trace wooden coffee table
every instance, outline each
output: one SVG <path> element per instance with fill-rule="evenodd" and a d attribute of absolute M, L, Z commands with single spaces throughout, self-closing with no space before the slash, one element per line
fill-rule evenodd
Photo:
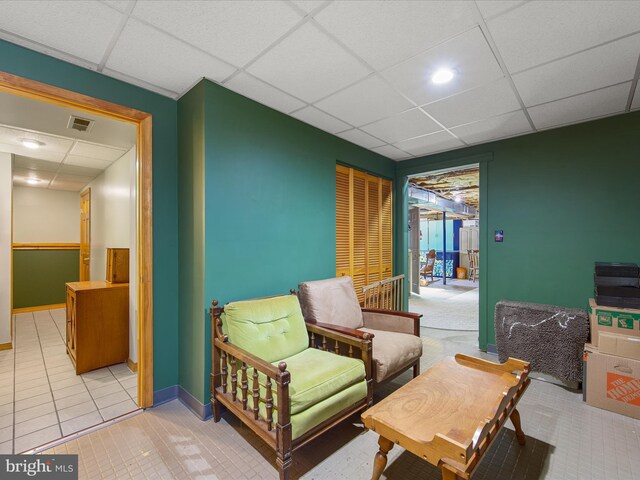
<path fill-rule="evenodd" d="M 469 479 L 478 463 L 508 418 L 512 420 L 519 445 L 524 445 L 525 439 L 516 405 L 529 384 L 529 362 L 510 358 L 502 365 L 466 355 L 459 354 L 443 360 L 363 413 L 362 418 L 365 426 L 379 434 L 379 451 L 375 457 L 372 479 L 378 480 L 387 464 L 387 454 L 395 443 L 441 469 L 443 480 Z"/>

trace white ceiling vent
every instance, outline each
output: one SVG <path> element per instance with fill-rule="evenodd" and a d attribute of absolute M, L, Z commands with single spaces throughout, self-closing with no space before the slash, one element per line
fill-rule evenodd
<path fill-rule="evenodd" d="M 67 128 L 76 130 L 82 132 L 89 132 L 92 128 L 95 122 L 94 120 L 87 119 L 71 115 L 67 127 Z"/>

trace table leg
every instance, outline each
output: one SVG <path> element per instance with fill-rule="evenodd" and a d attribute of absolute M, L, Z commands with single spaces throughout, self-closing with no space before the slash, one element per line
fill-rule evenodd
<path fill-rule="evenodd" d="M 520 445 L 525 445 L 526 441 L 526 437 L 521 427 L 520 415 L 516 408 L 511 412 L 510 418 L 514 426 L 517 440 Z"/>
<path fill-rule="evenodd" d="M 442 480 L 460 480 L 461 478 L 454 470 L 450 469 L 444 464 L 442 464 L 441 467 Z"/>
<path fill-rule="evenodd" d="M 376 455 L 374 460 L 374 464 L 372 476 L 372 480 L 378 480 L 385 468 L 387 463 L 387 454 L 392 448 L 394 444 L 393 442 L 381 436 L 380 435 L 378 443 L 380 448 Z"/>

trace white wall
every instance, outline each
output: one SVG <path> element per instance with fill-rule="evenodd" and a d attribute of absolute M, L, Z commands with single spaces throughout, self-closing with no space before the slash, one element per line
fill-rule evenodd
<path fill-rule="evenodd" d="M 79 243 L 80 223 L 79 196 L 78 192 L 70 192 L 33 187 L 14 187 L 13 192 L 13 242 L 18 243 Z"/>
<path fill-rule="evenodd" d="M 0 152 L 0 344 L 11 343 L 11 257 L 12 255 L 11 237 L 12 173 L 12 155 L 8 153 Z"/>
<path fill-rule="evenodd" d="M 135 250 L 136 240 L 136 163 L 135 146 L 86 186 L 91 188 L 91 247 L 90 280 L 106 280 L 106 248 L 130 248 L 130 254 L 130 291 L 129 295 L 130 315 L 130 340 L 129 357 L 137 363 L 137 267 Z"/>

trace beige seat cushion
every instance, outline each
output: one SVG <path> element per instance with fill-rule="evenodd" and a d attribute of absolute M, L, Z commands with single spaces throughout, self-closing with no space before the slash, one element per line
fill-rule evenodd
<path fill-rule="evenodd" d="M 349 328 L 356 329 L 363 326 L 363 319 L 361 310 L 351 278 L 346 276 L 336 278 L 300 283 L 299 288 L 299 299 L 305 321 L 312 323 L 326 323 Z"/>
<path fill-rule="evenodd" d="M 373 344 L 374 378 L 375 382 L 379 383 L 388 377 L 394 374 L 411 363 L 422 356 L 422 342 L 420 338 L 411 334 L 391 332 L 366 328 L 360 328 L 359 330 L 368 332 L 374 334 Z"/>

